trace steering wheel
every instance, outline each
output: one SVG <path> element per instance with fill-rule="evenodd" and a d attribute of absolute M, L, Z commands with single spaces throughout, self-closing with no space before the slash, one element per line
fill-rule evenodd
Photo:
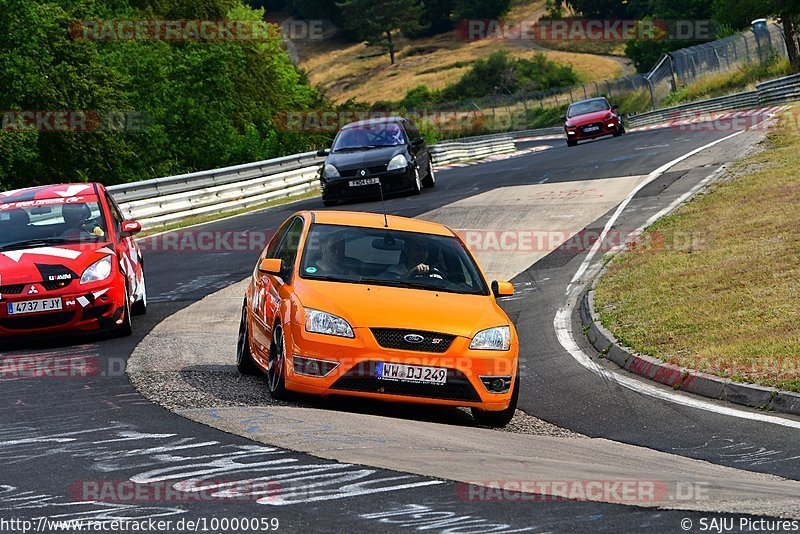
<path fill-rule="evenodd" d="M 418 278 L 422 277 L 431 278 L 435 278 L 440 279 L 446 281 L 448 280 L 447 276 L 439 269 L 435 267 L 431 267 L 427 272 L 418 272 L 413 274 L 411 278 Z"/>

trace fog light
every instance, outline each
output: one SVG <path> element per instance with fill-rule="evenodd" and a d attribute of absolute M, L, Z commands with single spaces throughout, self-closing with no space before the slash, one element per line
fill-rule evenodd
<path fill-rule="evenodd" d="M 298 356 L 294 354 L 293 359 L 294 373 L 302 375 L 316 377 L 324 377 L 330 374 L 339 364 L 339 362 L 330 361 Z"/>
<path fill-rule="evenodd" d="M 481 376 L 480 379 L 487 391 L 493 394 L 498 394 L 507 393 L 510 389 L 512 376 Z"/>

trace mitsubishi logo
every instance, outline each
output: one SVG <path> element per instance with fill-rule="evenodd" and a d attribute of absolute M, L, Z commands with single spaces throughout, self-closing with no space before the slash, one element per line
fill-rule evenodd
<path fill-rule="evenodd" d="M 362 177 L 366 176 L 366 170 L 361 170 L 360 172 L 360 176 L 362 176 Z"/>
<path fill-rule="evenodd" d="M 36 294 L 40 293 L 39 292 L 34 285 L 31 285 L 28 292 L 29 295 Z"/>

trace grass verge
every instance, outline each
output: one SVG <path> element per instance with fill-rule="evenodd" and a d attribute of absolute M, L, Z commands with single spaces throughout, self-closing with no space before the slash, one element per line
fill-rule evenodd
<path fill-rule="evenodd" d="M 220 214 L 192 217 L 161 227 L 146 230 L 137 235 L 137 238 L 143 238 L 164 232 L 183 228 L 199 224 L 209 223 L 218 220 L 246 213 L 258 211 L 267 208 L 286 204 L 319 196 L 319 191 L 311 191 L 306 193 L 291 196 L 273 200 L 248 208 L 228 212 Z"/>
<path fill-rule="evenodd" d="M 668 362 L 742 382 L 756 383 L 800 393 L 800 308 L 795 301 L 800 292 L 800 242 L 797 238 L 797 214 L 800 203 L 800 175 L 796 172 L 800 147 L 800 132 L 795 121 L 784 121 L 769 134 L 765 150 L 736 164 L 730 177 L 648 229 L 645 242 L 650 244 L 615 257 L 597 288 L 596 300 L 601 320 L 625 346 Z M 800 108 L 788 112 L 792 118 Z"/>

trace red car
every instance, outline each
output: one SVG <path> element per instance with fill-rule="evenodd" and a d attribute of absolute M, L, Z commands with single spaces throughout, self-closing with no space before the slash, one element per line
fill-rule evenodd
<path fill-rule="evenodd" d="M 576 102 L 570 105 L 566 115 L 561 117 L 565 122 L 564 127 L 568 146 L 576 146 L 579 140 L 590 139 L 606 135 L 619 136 L 626 132 L 621 118 L 617 113 L 617 106 L 611 106 L 605 98 L 601 97 Z"/>
<path fill-rule="evenodd" d="M 146 313 L 147 303 L 141 250 L 132 237 L 142 230 L 139 223 L 125 220 L 117 204 L 102 185 L 82 183 L 38 187 L 0 193 L 0 342 L 14 337 L 48 334 L 70 334 L 102 330 L 124 335 L 131 334 L 131 316 Z"/>

